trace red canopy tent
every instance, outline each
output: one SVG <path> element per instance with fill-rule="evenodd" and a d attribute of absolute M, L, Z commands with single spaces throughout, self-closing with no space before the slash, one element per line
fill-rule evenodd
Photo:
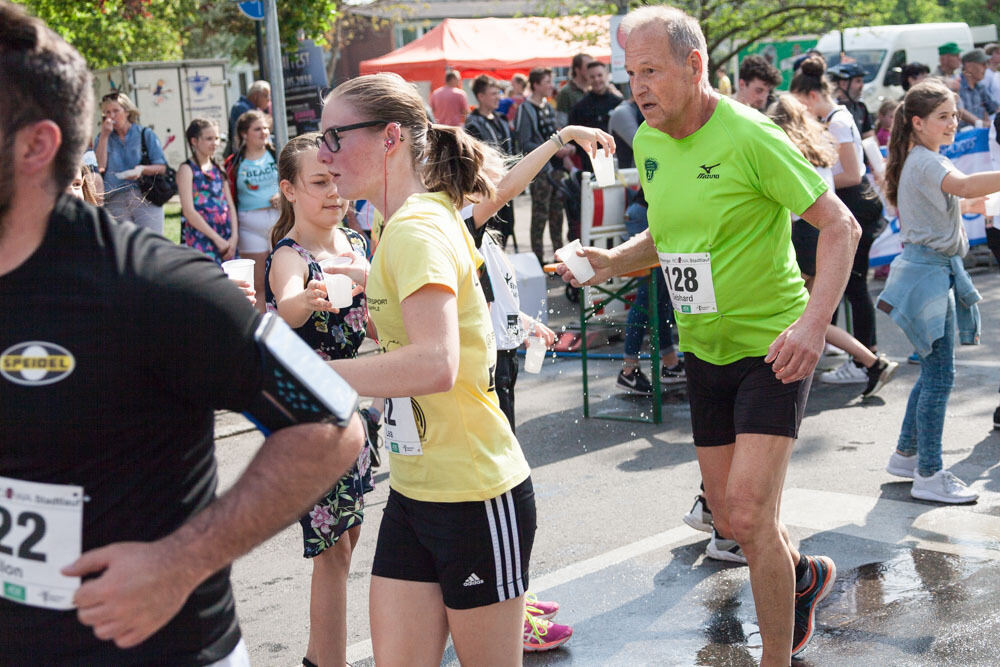
<path fill-rule="evenodd" d="M 446 68 L 458 69 L 464 78 L 474 78 L 483 72 L 503 80 L 518 72 L 526 74 L 534 67 L 568 66 L 573 54 L 584 52 L 605 63 L 611 62 L 609 16 L 566 16 L 553 18 L 534 17 L 524 18 L 447 19 L 418 39 L 381 57 L 360 62 L 360 73 L 394 72 L 411 81 L 430 81 L 432 89 L 443 85 Z"/>

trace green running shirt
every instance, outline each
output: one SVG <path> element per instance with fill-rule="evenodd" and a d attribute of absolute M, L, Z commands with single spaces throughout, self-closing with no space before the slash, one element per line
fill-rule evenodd
<path fill-rule="evenodd" d="M 643 123 L 633 138 L 636 164 L 649 209 L 649 228 L 662 261 L 669 256 L 677 262 L 689 262 L 687 253 L 709 254 L 711 281 L 680 263 L 665 271 L 674 302 L 681 348 L 712 364 L 725 365 L 746 357 L 765 356 L 772 341 L 801 315 L 809 298 L 795 260 L 790 234 L 790 210 L 798 215 L 811 206 L 829 187 L 781 129 L 757 111 L 722 97 L 709 120 L 693 134 L 678 140 Z M 700 283 L 703 293 L 714 284 L 714 304 L 708 308 L 686 305 L 684 289 L 695 290 Z M 697 269 L 704 273 L 707 260 Z"/>

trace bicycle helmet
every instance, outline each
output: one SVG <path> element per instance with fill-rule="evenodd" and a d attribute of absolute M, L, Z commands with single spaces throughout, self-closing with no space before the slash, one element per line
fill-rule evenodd
<path fill-rule="evenodd" d="M 828 75 L 835 80 L 848 80 L 857 77 L 863 77 L 867 74 L 863 68 L 855 63 L 842 63 L 828 68 Z"/>

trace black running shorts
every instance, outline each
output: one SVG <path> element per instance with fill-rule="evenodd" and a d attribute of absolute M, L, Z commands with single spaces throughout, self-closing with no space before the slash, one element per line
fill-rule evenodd
<path fill-rule="evenodd" d="M 693 353 L 685 352 L 685 366 L 694 440 L 696 447 L 731 445 L 739 433 L 773 435 L 796 438 L 803 415 L 812 378 L 785 385 L 775 377 L 771 364 L 765 363 L 763 357 L 748 357 L 726 365 L 715 365 L 699 359 Z"/>
<path fill-rule="evenodd" d="M 417 501 L 406 497 L 391 488 L 380 526 L 372 572 L 376 576 L 401 580 L 440 583 L 445 605 L 453 609 L 467 609 L 485 606 L 523 595 L 528 587 L 528 567 L 536 526 L 536 515 L 533 489 L 530 477 L 509 491 L 487 501 L 445 503 Z"/>

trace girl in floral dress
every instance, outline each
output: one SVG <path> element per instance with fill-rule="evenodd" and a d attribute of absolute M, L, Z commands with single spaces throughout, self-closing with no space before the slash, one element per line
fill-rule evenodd
<path fill-rule="evenodd" d="M 317 160 L 317 134 L 310 133 L 293 138 L 283 149 L 277 162 L 282 212 L 270 235 L 273 249 L 265 265 L 265 298 L 268 312 L 276 312 L 325 360 L 353 358 L 365 336 L 367 318 L 364 294 L 358 287 L 351 306 L 337 310 L 328 301 L 320 260 L 354 253 L 364 259 L 368 244 L 362 235 L 340 225 L 349 203 L 340 197 L 328 170 Z M 371 490 L 370 449 L 367 443 L 357 463 L 347 474 L 334 482 L 330 490 L 301 521 L 304 537 L 304 556 L 313 560 L 309 644 L 302 664 L 346 664 L 346 587 L 352 552 L 359 537 L 364 505 L 363 494 Z M 360 271 L 354 282 L 365 283 Z"/>
<path fill-rule="evenodd" d="M 218 127 L 210 120 L 196 118 L 187 127 L 186 136 L 192 151 L 192 157 L 178 168 L 176 176 L 182 212 L 182 239 L 183 243 L 204 253 L 218 263 L 237 257 L 238 230 L 236 211 L 225 173 L 213 159 L 219 143 Z"/>

